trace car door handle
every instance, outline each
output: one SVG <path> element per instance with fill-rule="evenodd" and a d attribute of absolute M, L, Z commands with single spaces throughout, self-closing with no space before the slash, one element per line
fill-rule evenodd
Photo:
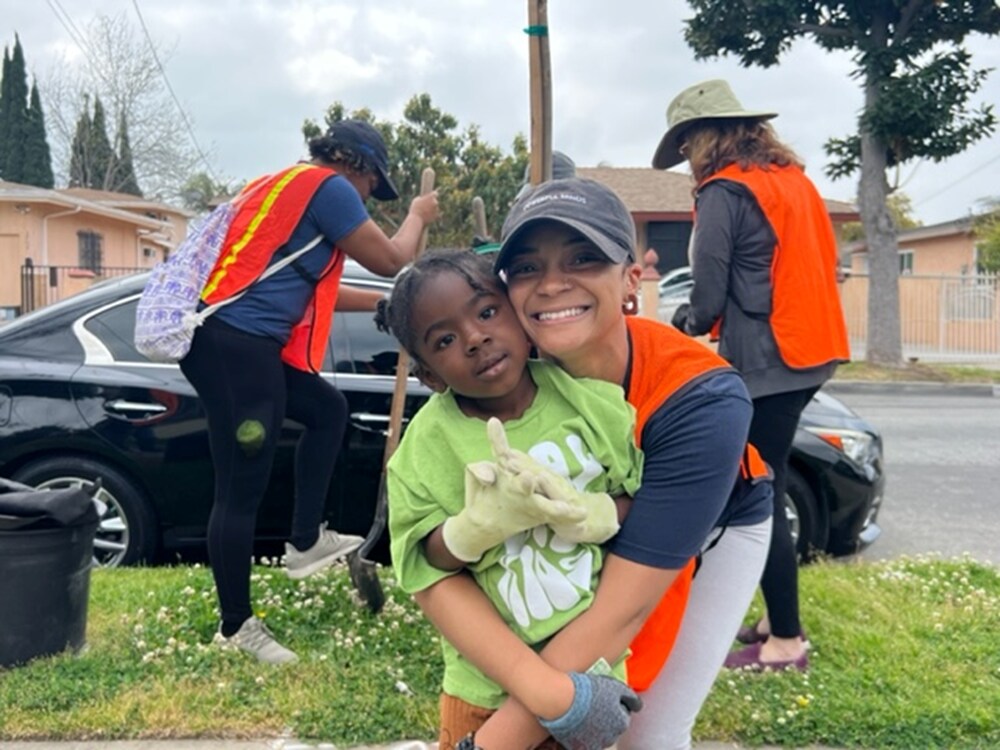
<path fill-rule="evenodd" d="M 134 402 L 120 399 L 115 401 L 106 402 L 104 406 L 107 411 L 127 416 L 133 416 L 139 414 L 145 415 L 162 413 L 167 411 L 167 407 L 162 404 L 154 402 Z"/>
<path fill-rule="evenodd" d="M 390 419 L 389 415 L 360 412 L 350 413 L 350 420 L 355 423 L 358 428 L 370 432 L 380 434 L 384 436 L 387 434 L 387 430 Z M 404 417 L 402 421 L 404 425 L 409 421 Z"/>

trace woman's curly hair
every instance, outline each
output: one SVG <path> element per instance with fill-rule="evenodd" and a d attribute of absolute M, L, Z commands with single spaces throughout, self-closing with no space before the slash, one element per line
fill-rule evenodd
<path fill-rule="evenodd" d="M 376 172 L 376 167 L 369 157 L 345 145 L 329 134 L 325 134 L 309 140 L 308 145 L 310 156 L 315 159 L 321 159 L 328 162 L 342 164 L 354 171 L 367 174 L 372 174 Z"/>

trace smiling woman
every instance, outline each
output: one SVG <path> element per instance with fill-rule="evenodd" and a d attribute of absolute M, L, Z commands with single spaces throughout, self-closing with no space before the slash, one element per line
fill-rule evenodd
<path fill-rule="evenodd" d="M 578 382 L 553 364 L 528 361 L 531 346 L 487 258 L 467 251 L 425 254 L 401 275 L 389 300 L 379 305 L 379 322 L 395 334 L 417 362 L 422 379 L 438 391 L 416 414 L 388 466 L 390 536 L 394 568 L 400 585 L 426 607 L 428 593 L 466 567 L 471 573 L 476 595 L 488 597 L 490 611 L 502 618 L 518 649 L 533 653 L 526 644 L 540 644 L 589 608 L 604 554 L 600 545 L 618 530 L 618 509 L 610 494 L 634 493 L 642 462 L 632 440 L 633 419 L 618 387 L 599 381 Z M 469 612 L 460 605 L 441 613 L 431 604 L 427 611 L 444 636 L 445 670 L 441 708 L 440 746 L 449 750 L 486 721 L 518 678 L 512 652 L 482 640 L 476 653 L 487 663 L 462 659 L 454 645 L 467 639 Z M 578 695 L 598 690 L 634 706 L 634 693 L 612 677 L 577 675 L 562 679 L 559 690 L 528 706 L 546 720 L 545 728 L 568 747 L 577 732 L 589 733 L 593 727 L 559 719 Z M 620 729 L 627 721 L 627 708 L 609 704 L 600 715 Z M 623 677 L 622 659 L 615 659 L 617 677 Z"/>
<path fill-rule="evenodd" d="M 591 180 L 571 179 L 543 183 L 514 206 L 505 223 L 495 268 L 507 281 L 509 298 L 518 317 L 537 347 L 572 374 L 622 386 L 638 417 L 634 433 L 645 453 L 641 484 L 609 550 L 593 605 L 552 638 L 540 654 L 520 652 L 506 625 L 477 601 L 459 575 L 440 580 L 422 594 L 420 603 L 436 625 L 457 611 L 475 615 L 476 628 L 444 633 L 463 655 L 487 673 L 499 667 L 488 658 L 491 651 L 518 665 L 516 679 L 507 687 L 513 697 L 476 734 L 476 744 L 487 750 L 531 744 L 544 738 L 547 728 L 523 707 L 566 705 L 566 679 L 603 659 L 614 664 L 631 648 L 627 679 L 643 693 L 645 708 L 631 719 L 632 728 L 619 738 L 594 731 L 572 747 L 601 748 L 617 739 L 618 748 L 688 748 L 690 729 L 749 603 L 764 560 L 770 532 L 771 490 L 762 461 L 745 441 L 752 408 L 740 377 L 716 354 L 665 325 L 629 315 L 640 270 L 634 262 L 635 229 L 627 208 L 613 191 Z M 572 708 L 597 718 L 622 707 L 619 695 L 594 691 L 589 708 L 580 708 L 581 690 L 574 690 Z M 691 582 L 694 555 L 703 560 L 697 579 Z"/>

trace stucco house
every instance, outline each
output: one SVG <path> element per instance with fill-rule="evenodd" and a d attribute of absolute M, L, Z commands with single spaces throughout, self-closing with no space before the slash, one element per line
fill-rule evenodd
<path fill-rule="evenodd" d="M 688 265 L 688 246 L 692 228 L 693 189 L 694 183 L 690 175 L 678 172 L 644 168 L 593 167 L 576 169 L 578 176 L 593 179 L 611 188 L 621 197 L 632 214 L 637 228 L 639 248 L 652 248 L 658 255 L 657 270 L 662 274 L 671 269 Z M 852 204 L 841 201 L 825 199 L 835 230 L 845 223 L 860 221 L 860 215 Z"/>
<path fill-rule="evenodd" d="M 901 275 L 960 275 L 975 274 L 977 270 L 977 253 L 973 217 L 965 218 L 899 231 L 897 236 L 900 270 Z M 866 243 L 861 241 L 848 246 L 852 273 L 868 273 L 868 255 Z"/>
<path fill-rule="evenodd" d="M 0 180 L 0 320 L 8 319 L 23 311 L 23 307 L 34 308 L 69 295 L 104 277 L 152 266 L 185 236 L 188 220 L 194 215 L 185 210 L 135 196 L 88 189 L 46 189 Z"/>

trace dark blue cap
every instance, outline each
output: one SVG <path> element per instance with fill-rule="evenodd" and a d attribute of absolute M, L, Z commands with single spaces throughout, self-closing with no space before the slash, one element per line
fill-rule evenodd
<path fill-rule="evenodd" d="M 398 199 L 399 192 L 389 176 L 389 169 L 387 148 L 381 134 L 368 122 L 354 119 L 337 122 L 330 126 L 326 135 L 343 147 L 360 155 L 375 168 L 379 177 L 379 183 L 371 194 L 375 199 L 385 201 Z"/>

